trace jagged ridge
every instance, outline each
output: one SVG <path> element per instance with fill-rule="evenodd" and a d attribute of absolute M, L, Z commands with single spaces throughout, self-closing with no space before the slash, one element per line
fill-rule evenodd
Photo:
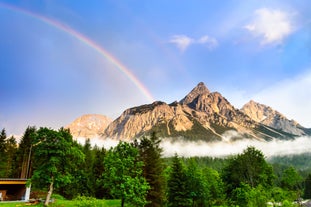
<path fill-rule="evenodd" d="M 244 105 L 241 110 L 243 112 L 253 119 L 254 120 L 265 125 L 284 132 L 295 135 L 299 136 L 306 135 L 306 133 L 303 129 L 303 127 L 296 122 L 297 121 L 287 119 L 284 115 L 268 106 L 256 102 L 252 100 L 251 101 Z"/>
<path fill-rule="evenodd" d="M 222 141 L 226 133 L 231 130 L 235 131 L 235 135 L 231 140 L 244 139 L 270 140 L 275 139 L 291 139 L 297 136 L 311 134 L 311 129 L 306 129 L 293 120 L 288 120 L 285 116 L 268 106 L 251 101 L 245 105 L 241 110 L 237 109 L 225 98 L 219 92 L 210 92 L 202 81 L 182 99 L 169 104 L 159 101 L 152 103 L 127 109 L 118 118 L 113 121 L 101 121 L 98 117 L 93 115 L 78 119 L 72 124 L 69 127 L 75 137 L 82 136 L 91 138 L 100 134 L 105 138 L 111 138 L 125 140 L 130 140 L 137 137 L 148 134 L 154 131 L 158 133 L 161 137 L 170 137 L 174 139 L 182 138 L 189 140 Z"/>
<path fill-rule="evenodd" d="M 237 109 L 225 98 L 219 92 L 210 92 L 202 81 L 192 91 L 177 103 L 177 101 L 170 104 L 158 101 L 151 104 L 141 106 L 128 109 L 118 118 L 111 123 L 104 132 L 105 137 L 128 140 L 150 133 L 152 131 L 157 131 L 161 137 L 182 137 L 185 139 L 195 140 L 218 141 L 222 140 L 222 134 L 229 130 L 233 130 L 239 132 L 239 136 L 235 137 L 234 139 L 246 138 L 264 140 L 270 140 L 274 138 L 284 139 L 293 138 L 294 134 L 282 130 L 269 125 L 267 126 L 259 122 L 241 110 Z"/>

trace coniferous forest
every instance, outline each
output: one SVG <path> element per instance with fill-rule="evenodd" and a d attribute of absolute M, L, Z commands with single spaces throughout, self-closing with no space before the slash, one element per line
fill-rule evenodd
<path fill-rule="evenodd" d="M 18 144 L 13 136 L 8 138 L 4 128 L 0 133 L 0 178 L 27 178 L 32 186 L 32 196 L 44 192 L 48 202 L 53 194 L 58 194 L 68 199 L 74 199 L 80 196 L 101 199 L 119 199 L 121 206 L 142 206 L 155 207 L 168 206 L 173 207 L 228 206 L 254 207 L 269 206 L 298 206 L 301 199 L 311 199 L 311 177 L 310 154 L 274 157 L 268 160 L 262 152 L 251 146 L 247 148 L 240 154 L 224 158 L 198 157 L 183 158 L 176 155 L 170 158 L 164 158 L 160 147 L 161 139 L 154 133 L 150 136 L 141 138 L 130 143 L 120 141 L 118 145 L 110 149 L 101 148 L 97 146 L 91 146 L 90 140 L 86 141 L 84 145 L 77 143 L 67 129 L 62 128 L 58 130 L 47 128 L 28 127 L 25 131 Z"/>

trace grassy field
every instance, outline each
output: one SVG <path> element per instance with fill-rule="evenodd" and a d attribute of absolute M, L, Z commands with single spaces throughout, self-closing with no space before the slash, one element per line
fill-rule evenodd
<path fill-rule="evenodd" d="M 55 203 L 50 204 L 49 206 L 54 207 L 73 207 L 82 206 L 77 204 L 77 201 L 65 200 L 56 200 Z M 96 206 L 109 207 L 117 207 L 121 206 L 120 200 L 96 200 Z M 29 206 L 29 204 L 27 205 L 27 203 L 15 202 L 10 202 L 6 203 L 6 202 L 1 203 L 0 201 L 0 206 L 3 207 L 15 207 L 24 206 Z M 44 205 L 40 203 L 41 204 L 31 205 L 32 206 L 44 206 Z"/>

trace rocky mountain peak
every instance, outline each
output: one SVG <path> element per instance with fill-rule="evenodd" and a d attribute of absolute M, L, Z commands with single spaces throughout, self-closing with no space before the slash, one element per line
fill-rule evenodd
<path fill-rule="evenodd" d="M 66 128 L 70 129 L 71 134 L 76 138 L 79 137 L 91 138 L 100 136 L 101 134 L 112 121 L 113 120 L 108 117 L 103 115 L 97 114 L 86 114 L 76 119 L 69 125 Z"/>
<path fill-rule="evenodd" d="M 241 110 L 246 114 L 252 118 L 254 120 L 258 122 L 261 122 L 265 120 L 266 119 L 268 114 L 271 114 L 275 113 L 272 108 L 263 104 L 258 103 L 253 100 L 251 100 L 243 106 Z"/>
<path fill-rule="evenodd" d="M 206 95 L 210 93 L 210 92 L 203 82 L 200 82 L 196 87 L 191 90 L 191 92 L 186 95 L 180 102 L 180 104 L 184 104 L 185 105 L 190 104 L 195 99 L 199 96 L 202 95 Z"/>
<path fill-rule="evenodd" d="M 251 118 L 257 122 L 279 130 L 281 130 L 288 133 L 296 135 L 303 135 L 306 133 L 300 128 L 304 128 L 295 121 L 294 120 L 290 120 L 282 114 L 279 112 L 270 107 L 263 104 L 258 103 L 252 100 L 251 100 L 242 107 L 241 111 L 248 115 Z"/>
<path fill-rule="evenodd" d="M 69 128 L 75 137 L 89 137 L 100 134 L 104 138 L 111 138 L 123 140 L 129 140 L 155 132 L 161 137 L 183 138 L 191 140 L 219 141 L 227 139 L 222 135 L 229 130 L 238 133 L 231 138 L 232 140 L 243 139 L 271 140 L 275 138 L 280 139 L 287 139 L 311 133 L 311 129 L 304 128 L 296 122 L 292 120 L 288 120 L 285 116 L 268 106 L 258 103 L 253 100 L 244 105 L 241 110 L 235 108 L 227 99 L 217 92 L 210 92 L 202 81 L 190 91 L 191 92 L 178 102 L 176 101 L 169 104 L 159 101 L 126 109 L 118 118 L 113 121 L 105 121 L 105 117 L 100 117 L 96 115 L 89 115 L 78 118 Z"/>

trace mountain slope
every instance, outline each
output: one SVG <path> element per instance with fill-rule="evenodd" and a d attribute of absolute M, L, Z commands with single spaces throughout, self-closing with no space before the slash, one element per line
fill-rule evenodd
<path fill-rule="evenodd" d="M 306 133 L 302 126 L 297 123 L 296 121 L 287 119 L 286 117 L 277 111 L 266 105 L 255 102 L 251 100 L 251 101 L 244 105 L 241 110 L 243 112 L 253 119 L 254 120 L 265 125 L 273 128 L 279 130 L 295 135 L 299 136 L 306 135 Z"/>
<path fill-rule="evenodd" d="M 70 124 L 65 128 L 69 128 L 71 133 L 75 138 L 79 137 L 90 138 L 101 136 L 101 134 L 112 121 L 111 119 L 106 116 L 97 114 L 86 114 L 76 119 Z"/>
<path fill-rule="evenodd" d="M 122 115 L 115 120 L 108 126 L 103 135 L 106 137 L 125 140 L 129 140 L 149 133 L 155 130 L 161 137 L 182 138 L 189 140 L 222 141 L 222 134 L 229 130 L 233 130 L 237 132 L 232 140 L 245 138 L 263 140 L 270 140 L 274 138 L 285 139 L 293 137 L 293 134 L 285 132 L 281 130 L 270 127 L 256 121 L 246 114 L 232 106 L 229 101 L 217 92 L 210 92 L 202 82 L 201 82 L 189 93 L 181 101 L 168 104 L 161 102 L 155 102 L 151 104 L 130 108 L 123 112 Z"/>

